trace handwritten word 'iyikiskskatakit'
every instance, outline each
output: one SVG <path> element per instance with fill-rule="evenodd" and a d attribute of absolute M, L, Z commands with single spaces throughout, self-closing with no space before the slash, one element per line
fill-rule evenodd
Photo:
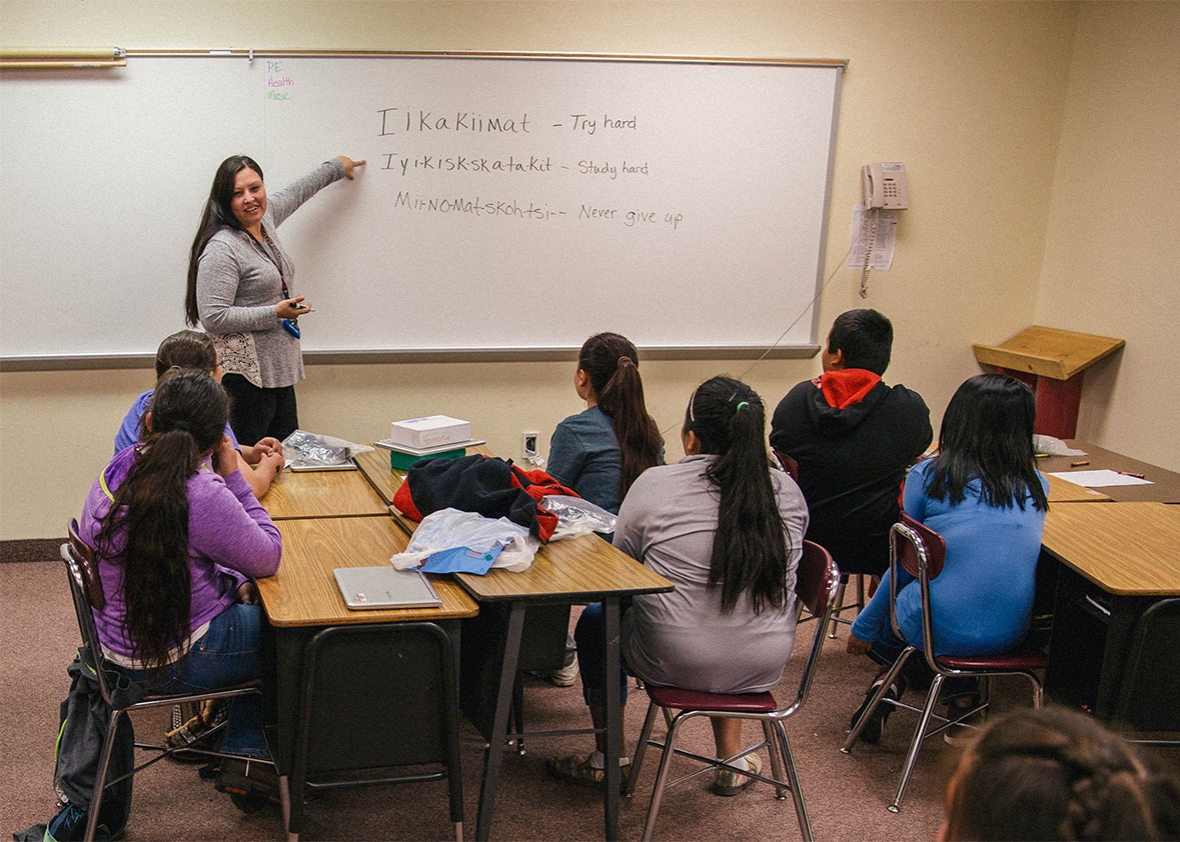
<path fill-rule="evenodd" d="M 550 157 L 530 156 L 526 159 L 513 156 L 501 159 L 490 159 L 485 157 L 449 156 L 432 156 L 404 157 L 391 153 L 383 156 L 384 162 L 381 168 L 387 170 L 399 170 L 403 176 L 409 174 L 412 170 L 423 171 L 474 173 L 550 173 L 554 167 Z"/>
<path fill-rule="evenodd" d="M 489 200 L 479 197 L 423 197 L 404 191 L 398 191 L 393 207 L 415 211 L 445 214 L 464 214 L 479 217 L 507 217 L 520 220 L 539 221 L 548 220 L 556 216 L 565 216 L 565 211 L 550 210 L 547 204 L 541 205 L 531 202 L 526 205 L 520 203 L 516 200 Z"/>
<path fill-rule="evenodd" d="M 380 136 L 414 132 L 427 133 L 499 133 L 518 134 L 531 132 L 530 122 L 527 112 L 517 117 L 503 115 L 489 116 L 467 111 L 449 112 L 445 114 L 419 109 L 404 109 L 396 108 L 379 109 L 380 121 Z"/>

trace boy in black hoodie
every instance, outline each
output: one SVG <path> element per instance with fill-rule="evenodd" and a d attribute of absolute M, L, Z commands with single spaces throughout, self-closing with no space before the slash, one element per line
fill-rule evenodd
<path fill-rule="evenodd" d="M 810 524 L 806 538 L 828 548 L 843 574 L 864 573 L 879 577 L 888 567 L 888 531 L 899 515 L 899 491 L 907 469 L 929 446 L 933 436 L 928 409 L 920 395 L 900 385 L 889 387 L 881 379 L 890 361 L 893 332 L 890 320 L 872 308 L 847 311 L 835 319 L 822 354 L 822 377 L 797 384 L 778 405 L 772 419 L 771 448 L 795 458 L 799 467 L 799 483 L 810 510 Z"/>

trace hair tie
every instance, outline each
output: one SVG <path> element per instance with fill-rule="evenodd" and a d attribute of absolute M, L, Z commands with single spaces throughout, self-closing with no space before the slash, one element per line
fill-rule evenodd
<path fill-rule="evenodd" d="M 738 403 L 735 409 L 735 414 L 743 408 L 749 406 L 749 402 L 743 401 Z"/>
<path fill-rule="evenodd" d="M 169 371 L 181 371 L 183 370 L 181 366 L 177 365 L 174 365 L 170 366 Z"/>
<path fill-rule="evenodd" d="M 625 363 L 629 363 L 634 365 L 634 361 L 627 355 L 623 355 L 618 358 L 616 366 L 621 366 Z"/>

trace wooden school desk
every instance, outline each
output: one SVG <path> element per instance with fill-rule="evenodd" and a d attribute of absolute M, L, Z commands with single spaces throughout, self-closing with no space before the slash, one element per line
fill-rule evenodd
<path fill-rule="evenodd" d="M 1072 505 L 1050 506 L 1041 543 L 1046 554 L 1061 562 L 1045 691 L 1057 701 L 1086 708 L 1098 716 L 1143 731 L 1180 731 L 1180 603 L 1167 601 L 1180 596 L 1180 506 L 1157 503 L 1113 503 L 1092 506 Z"/>
<path fill-rule="evenodd" d="M 305 648 L 314 635 L 327 628 L 358 624 L 421 621 L 438 623 L 458 644 L 458 620 L 478 614 L 478 607 L 461 586 L 447 578 L 432 577 L 432 583 L 443 602 L 441 608 L 426 608 L 352 611 L 345 606 L 332 572 L 336 567 L 388 565 L 390 556 L 406 546 L 407 537 L 390 516 L 292 519 L 278 522 L 284 544 L 282 561 L 277 575 L 257 580 L 268 623 L 263 626 L 264 711 L 268 743 L 280 775 L 291 775 L 295 747 L 302 738 L 305 715 L 310 721 L 310 712 L 300 710 Z M 291 804 L 291 814 L 287 819 L 289 834 L 298 834 L 302 826 L 303 804 Z M 359 732 L 390 732 L 392 723 L 385 721 L 356 724 Z M 347 748 L 343 746 L 341 768 L 347 770 Z"/>
<path fill-rule="evenodd" d="M 1057 456 L 1041 457 L 1036 460 L 1038 469 L 1044 473 L 1100 470 L 1105 469 L 1141 474 L 1153 484 L 1146 485 L 1100 487 L 1093 489 L 1119 502 L 1153 502 L 1180 503 L 1180 474 L 1097 446 L 1083 440 L 1071 439 L 1066 442 L 1070 447 L 1086 451 L 1086 456 Z M 1073 467 L 1072 463 L 1082 461 L 1090 463 L 1083 466 Z"/>
<path fill-rule="evenodd" d="M 489 839 L 498 776 L 508 735 L 508 720 L 527 610 L 532 607 L 603 602 L 607 648 L 606 759 L 607 777 L 604 798 L 606 839 L 618 839 L 618 778 L 617 753 L 622 725 L 619 704 L 619 608 L 621 597 L 673 590 L 673 584 L 593 534 L 572 540 L 552 542 L 542 547 L 530 568 L 520 574 L 494 569 L 483 576 L 456 574 L 457 581 L 484 606 L 502 606 L 508 616 L 495 704 L 491 711 L 476 708 L 472 693 L 460 689 L 466 715 L 488 740 L 475 839 Z M 384 498 L 391 501 L 406 472 L 391 469 L 387 453 L 363 453 L 357 457 L 359 465 Z M 403 521 L 409 529 L 414 524 Z"/>
<path fill-rule="evenodd" d="M 313 518 L 388 515 L 388 506 L 360 470 L 296 471 L 285 469 L 276 477 L 261 501 L 274 521 L 295 518 Z"/>

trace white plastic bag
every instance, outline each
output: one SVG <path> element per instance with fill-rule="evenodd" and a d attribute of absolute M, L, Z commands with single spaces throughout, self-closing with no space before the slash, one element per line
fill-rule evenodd
<path fill-rule="evenodd" d="M 600 533 L 614 533 L 618 519 L 616 515 L 583 498 L 563 495 L 547 495 L 540 499 L 540 505 L 558 517 L 559 521 L 550 541 L 574 538 L 591 532 Z"/>
<path fill-rule="evenodd" d="M 518 573 L 529 568 L 541 543 L 529 534 L 527 529 L 504 518 L 494 520 L 475 513 L 446 508 L 432 513 L 424 518 L 415 531 L 406 550 L 392 557 L 391 561 L 397 569 L 417 568 L 432 554 L 458 548 L 466 548 L 476 554 L 492 551 L 503 546 L 490 566 Z"/>

